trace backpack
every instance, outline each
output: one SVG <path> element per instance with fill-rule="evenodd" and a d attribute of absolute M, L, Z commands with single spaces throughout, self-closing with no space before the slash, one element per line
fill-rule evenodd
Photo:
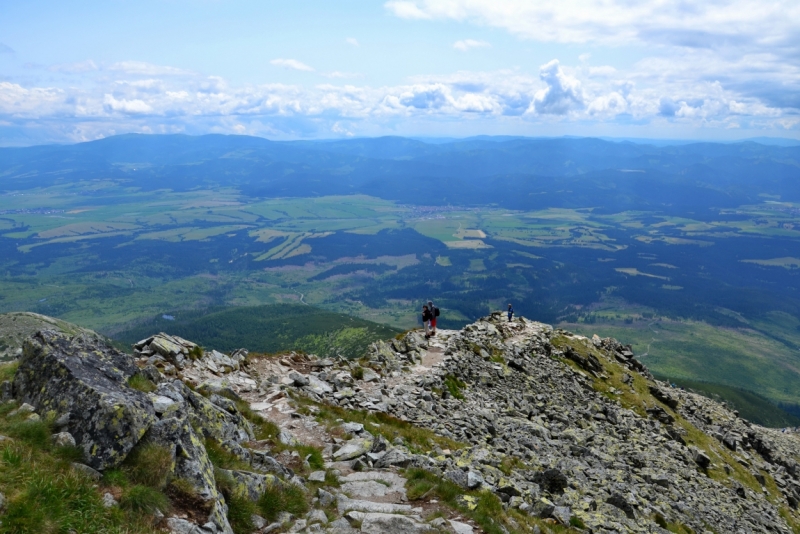
<path fill-rule="evenodd" d="M 440 316 L 440 312 L 438 307 L 434 307 L 434 317 L 438 317 Z"/>

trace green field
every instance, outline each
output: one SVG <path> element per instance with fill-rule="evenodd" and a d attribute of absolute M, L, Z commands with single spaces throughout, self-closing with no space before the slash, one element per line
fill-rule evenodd
<path fill-rule="evenodd" d="M 588 335 L 612 336 L 632 345 L 645 363 L 659 375 L 682 380 L 700 380 L 752 391 L 773 401 L 800 405 L 800 306 L 775 298 L 774 287 L 795 282 L 798 260 L 786 252 L 800 239 L 800 204 L 767 202 L 718 211 L 719 221 L 632 211 L 609 214 L 593 208 L 549 208 L 537 210 L 457 206 L 417 207 L 364 195 L 336 195 L 308 198 L 260 198 L 247 196 L 234 188 L 141 191 L 121 181 L 99 180 L 0 194 L 0 311 L 28 310 L 54 316 L 114 337 L 157 327 L 152 318 L 168 313 L 200 321 L 201 310 L 268 305 L 308 305 L 399 329 L 417 327 L 420 303 L 433 298 L 443 310 L 442 326 L 456 328 L 511 301 L 521 316 L 560 324 Z M 271 351 L 275 346 L 252 345 L 246 331 L 209 340 L 209 346 Z M 318 351 L 326 343 L 350 344 L 346 337 L 333 341 L 310 337 L 298 347 Z M 732 294 L 732 287 L 753 281 L 763 284 L 762 290 Z M 328 336 L 335 330 L 312 330 L 303 335 Z M 302 335 L 286 338 L 298 343 Z"/>

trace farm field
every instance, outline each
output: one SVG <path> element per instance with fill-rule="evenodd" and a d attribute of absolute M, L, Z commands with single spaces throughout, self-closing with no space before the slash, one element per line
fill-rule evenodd
<path fill-rule="evenodd" d="M 697 178 L 705 187 L 688 194 L 682 177 L 664 178 L 665 167 L 648 183 L 645 173 L 585 174 L 502 178 L 475 178 L 473 169 L 459 168 L 464 178 L 442 175 L 430 195 L 413 195 L 418 183 L 390 170 L 408 160 L 385 159 L 379 167 L 344 154 L 335 156 L 361 170 L 320 170 L 331 158 L 286 160 L 275 178 L 252 180 L 245 160 L 178 153 L 185 161 L 158 167 L 114 163 L 98 171 L 89 167 L 68 181 L 58 166 L 12 158 L 0 149 L 0 311 L 31 311 L 54 316 L 112 336 L 149 324 L 153 317 L 262 305 L 308 305 L 400 329 L 416 328 L 421 304 L 431 298 L 442 309 L 441 326 L 458 327 L 510 302 L 520 315 L 587 333 L 612 336 L 632 345 L 658 375 L 681 380 L 710 380 L 726 387 L 743 388 L 788 405 L 800 403 L 800 193 L 791 189 L 796 165 L 787 167 L 779 179 L 729 184 L 723 180 Z M 507 158 L 494 160 L 499 169 L 513 161 L 515 147 L 508 145 Z M 795 155 L 780 154 L 784 167 Z M 203 157 L 215 165 L 204 171 Z"/>

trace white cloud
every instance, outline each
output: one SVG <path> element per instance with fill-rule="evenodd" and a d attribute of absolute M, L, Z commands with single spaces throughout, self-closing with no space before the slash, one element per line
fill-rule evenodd
<path fill-rule="evenodd" d="M 301 71 L 313 72 L 315 69 L 297 60 L 293 59 L 285 59 L 280 58 L 269 61 L 273 65 L 278 66 L 290 69 Z"/>
<path fill-rule="evenodd" d="M 346 43 L 356 47 L 360 46 L 360 45 L 357 39 L 352 37 L 349 37 L 345 39 L 345 41 Z"/>
<path fill-rule="evenodd" d="M 540 78 L 547 86 L 536 93 L 531 106 L 531 111 L 535 111 L 537 114 L 564 115 L 573 110 L 584 108 L 584 99 L 580 81 L 564 73 L 558 61 L 554 59 L 540 68 Z"/>
<path fill-rule="evenodd" d="M 174 67 L 157 65 L 145 62 L 137 61 L 122 61 L 111 65 L 107 70 L 116 71 L 131 75 L 158 76 L 185 76 L 195 74 L 190 71 Z"/>
<path fill-rule="evenodd" d="M 385 7 L 398 17 L 408 19 L 429 19 L 434 17 L 424 9 L 419 7 L 416 2 L 401 0 L 391 0 L 385 3 Z"/>
<path fill-rule="evenodd" d="M 363 74 L 359 73 L 342 72 L 338 71 L 333 71 L 331 72 L 320 74 L 324 77 L 335 79 L 350 79 L 359 78 L 363 77 Z"/>
<path fill-rule="evenodd" d="M 95 62 L 91 60 L 85 60 L 85 61 L 63 64 L 51 65 L 48 70 L 55 72 L 60 72 L 72 74 L 79 74 L 99 70 L 99 68 Z"/>
<path fill-rule="evenodd" d="M 480 40 L 468 39 L 456 41 L 453 45 L 453 48 L 460 51 L 465 52 L 475 48 L 483 48 L 492 46 L 488 42 Z"/>
<path fill-rule="evenodd" d="M 128 100 L 124 99 L 118 100 L 112 95 L 106 94 L 104 98 L 104 104 L 109 111 L 116 112 L 120 112 L 126 114 L 147 114 L 153 112 L 153 107 L 139 99 Z"/>
<path fill-rule="evenodd" d="M 711 2 L 665 2 L 661 0 L 562 0 L 558 2 L 533 2 L 529 0 L 391 0 L 384 4 L 388 11 L 399 17 L 409 19 L 449 19 L 475 22 L 504 29 L 519 36 L 540 41 L 571 43 L 601 42 L 618 44 L 623 42 L 642 41 L 693 47 L 706 47 L 746 41 L 766 46 L 790 45 L 796 46 L 798 32 L 796 20 L 800 20 L 800 4 L 794 0 L 775 0 L 768 3 L 758 0 L 718 0 Z"/>
<path fill-rule="evenodd" d="M 134 69 L 134 75 L 117 69 L 114 77 L 92 75 L 93 83 L 44 88 L 0 81 L 0 120 L 15 125 L 9 128 L 33 128 L 52 132 L 49 141 L 80 140 L 129 131 L 240 132 L 272 136 L 307 137 L 336 135 L 376 135 L 397 133 L 410 125 L 426 125 L 411 134 L 435 132 L 440 125 L 461 123 L 484 126 L 484 133 L 535 132 L 535 125 L 574 124 L 574 133 L 584 133 L 587 125 L 639 124 L 722 130 L 738 124 L 740 129 L 800 129 L 797 111 L 776 106 L 766 100 L 729 87 L 714 78 L 723 71 L 710 59 L 706 71 L 711 78 L 699 81 L 693 78 L 691 65 L 676 59 L 642 60 L 626 73 L 580 63 L 570 66 L 555 60 L 541 66 L 537 77 L 517 68 L 485 72 L 462 71 L 447 75 L 414 77 L 407 83 L 378 87 L 340 82 L 309 86 L 278 84 L 234 84 L 222 78 L 196 75 L 172 76 L 141 76 L 142 69 Z M 739 69 L 753 68 L 749 59 L 730 64 Z"/>

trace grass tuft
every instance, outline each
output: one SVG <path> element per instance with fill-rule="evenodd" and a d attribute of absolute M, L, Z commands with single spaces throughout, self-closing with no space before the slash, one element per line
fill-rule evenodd
<path fill-rule="evenodd" d="M 157 387 L 151 380 L 140 374 L 134 374 L 128 379 L 127 383 L 130 388 L 146 393 L 154 392 L 157 388 Z"/>
<path fill-rule="evenodd" d="M 166 485 L 173 468 L 173 459 L 171 451 L 167 447 L 150 443 L 137 445 L 129 454 L 123 463 L 123 468 L 132 483 L 162 490 Z"/>
<path fill-rule="evenodd" d="M 215 478 L 218 490 L 223 494 L 226 503 L 228 507 L 228 512 L 227 516 L 235 534 L 251 534 L 255 529 L 252 520 L 252 515 L 258 513 L 258 506 L 245 495 L 234 479 L 229 474 L 218 469 L 215 469 Z"/>
<path fill-rule="evenodd" d="M 466 384 L 453 375 L 447 375 L 444 380 L 444 384 L 450 395 L 457 399 L 463 400 L 465 398 L 462 391 L 466 386 Z"/>
<path fill-rule="evenodd" d="M 306 494 L 303 489 L 291 483 L 281 484 L 283 485 L 275 484 L 268 487 L 258 502 L 258 507 L 261 512 L 262 517 L 271 522 L 275 521 L 281 512 L 287 512 L 297 516 L 304 514 L 308 511 L 309 507 Z"/>
<path fill-rule="evenodd" d="M 137 514 L 148 515 L 152 515 L 159 511 L 163 513 L 169 511 L 169 500 L 163 493 L 153 487 L 137 484 L 129 488 L 124 492 L 120 501 L 120 508 L 125 509 Z"/>

